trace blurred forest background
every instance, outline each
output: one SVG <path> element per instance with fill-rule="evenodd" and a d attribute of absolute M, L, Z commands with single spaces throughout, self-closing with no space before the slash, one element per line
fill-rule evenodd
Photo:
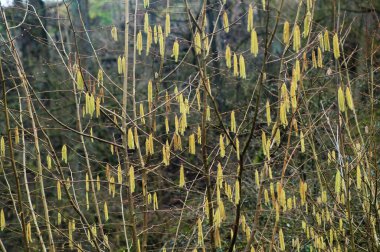
<path fill-rule="evenodd" d="M 125 0 L 15 0 L 2 3 L 0 23 L 1 93 L 0 133 L 1 137 L 0 200 L 0 248 L 6 251 L 97 251 L 380 251 L 380 214 L 379 131 L 380 1 L 372 0 L 140 0 L 131 0 L 127 9 Z M 294 47 L 295 23 L 301 30 L 301 48 Z M 290 25 L 289 42 L 284 37 L 287 21 Z M 331 48 L 327 48 L 325 32 Z M 251 46 L 257 43 L 258 53 Z M 168 30 L 168 14 L 170 21 L 170 34 Z M 255 31 L 257 42 L 252 37 Z"/>

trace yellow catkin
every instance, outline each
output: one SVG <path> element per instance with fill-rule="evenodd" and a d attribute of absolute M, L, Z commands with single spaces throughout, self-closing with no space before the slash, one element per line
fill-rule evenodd
<path fill-rule="evenodd" d="M 114 41 L 118 41 L 118 36 L 117 29 L 114 25 L 111 30 L 111 37 L 112 37 Z"/>
<path fill-rule="evenodd" d="M 284 235 L 282 229 L 282 227 L 281 229 L 280 227 L 279 234 L 280 250 L 283 251 L 285 251 L 285 246 Z"/>
<path fill-rule="evenodd" d="M 198 218 L 197 223 L 197 227 L 198 245 L 201 246 L 202 246 L 204 242 L 203 239 L 203 233 L 202 222 L 200 218 Z"/>
<path fill-rule="evenodd" d="M 189 135 L 189 153 L 195 155 L 196 150 L 195 149 L 195 138 L 194 134 L 190 134 L 192 135 Z"/>
<path fill-rule="evenodd" d="M 129 128 L 128 131 L 128 148 L 131 149 L 135 149 L 135 146 L 133 133 L 132 128 Z"/>
<path fill-rule="evenodd" d="M 146 54 L 148 57 L 150 50 L 153 40 L 153 34 L 151 26 L 149 26 L 148 29 L 147 35 L 146 50 Z"/>
<path fill-rule="evenodd" d="M 345 107 L 345 99 L 343 91 L 341 85 L 338 90 L 338 101 L 339 109 L 341 112 L 345 112 L 346 108 Z"/>
<path fill-rule="evenodd" d="M 118 70 L 118 74 L 122 74 L 123 73 L 122 68 L 122 59 L 120 55 L 118 58 L 117 64 Z"/>
<path fill-rule="evenodd" d="M 285 45 L 289 45 L 290 37 L 290 26 L 288 21 L 285 21 L 283 29 L 283 41 Z"/>
<path fill-rule="evenodd" d="M 260 178 L 258 170 L 255 170 L 255 182 L 258 189 L 260 186 Z"/>
<path fill-rule="evenodd" d="M 285 127 L 287 126 L 288 122 L 287 120 L 286 105 L 284 102 L 281 102 L 280 107 L 280 118 L 281 124 Z"/>
<path fill-rule="evenodd" d="M 130 166 L 129 171 L 129 188 L 131 193 L 135 192 L 135 178 L 134 167 L 132 166 Z"/>
<path fill-rule="evenodd" d="M 78 68 L 76 74 L 76 79 L 77 87 L 78 91 L 80 91 L 84 90 L 84 80 L 81 72 Z"/>
<path fill-rule="evenodd" d="M 309 66 L 308 67 L 309 61 L 308 63 L 306 52 L 303 52 L 302 59 L 302 63 L 303 71 L 306 71 L 307 70 Z"/>
<path fill-rule="evenodd" d="M 240 76 L 242 79 L 246 79 L 246 75 L 245 60 L 243 55 L 241 54 L 239 57 L 239 65 L 240 69 L 239 67 Z"/>
<path fill-rule="evenodd" d="M 97 190 L 98 191 L 100 191 L 101 187 L 100 178 L 98 174 L 97 176 L 96 182 Z"/>
<path fill-rule="evenodd" d="M 251 32 L 251 31 L 254 27 L 254 22 L 253 18 L 254 20 L 253 8 L 251 4 L 249 4 L 249 6 L 247 18 L 247 31 L 250 32 Z"/>
<path fill-rule="evenodd" d="M 313 68 L 317 68 L 318 67 L 317 62 L 315 51 L 313 49 L 312 54 L 312 66 Z"/>
<path fill-rule="evenodd" d="M 329 34 L 327 30 L 325 30 L 324 35 L 323 41 L 324 43 L 324 50 L 326 51 L 330 51 L 330 47 Z"/>
<path fill-rule="evenodd" d="M 144 8 L 148 8 L 150 4 L 150 0 L 143 0 L 143 2 Z"/>
<path fill-rule="evenodd" d="M 26 232 L 27 236 L 26 234 L 27 238 L 27 242 L 30 243 L 33 241 L 32 237 L 31 224 L 32 223 L 28 222 L 26 228 Z"/>
<path fill-rule="evenodd" d="M 293 50 L 297 52 L 299 52 L 301 46 L 301 42 L 300 29 L 298 25 L 299 24 L 295 24 L 293 38 Z"/>
<path fill-rule="evenodd" d="M 67 146 L 64 144 L 62 147 L 62 152 L 61 150 L 62 157 L 63 158 L 61 158 L 63 162 L 67 164 Z"/>
<path fill-rule="evenodd" d="M 100 97 L 97 97 L 95 103 L 95 111 L 96 117 L 97 119 L 100 115 L 100 104 L 101 100 Z"/>
<path fill-rule="evenodd" d="M 290 90 L 291 104 L 291 105 L 294 112 L 297 107 L 297 95 L 296 97 L 297 89 L 297 82 L 295 77 L 294 76 L 291 82 Z"/>
<path fill-rule="evenodd" d="M 236 137 L 236 143 L 235 141 L 236 148 L 236 152 L 237 160 L 240 160 L 240 145 L 239 138 Z"/>
<path fill-rule="evenodd" d="M 251 51 L 250 49 L 251 53 L 255 56 L 253 57 L 257 57 L 258 53 L 258 40 L 256 30 L 253 28 L 251 32 Z"/>
<path fill-rule="evenodd" d="M 226 47 L 225 56 L 226 64 L 227 68 L 231 68 L 232 67 L 231 60 L 231 50 L 229 45 L 228 43 Z"/>
<path fill-rule="evenodd" d="M 319 46 L 321 49 L 323 53 L 325 50 L 325 46 L 323 33 L 322 32 L 318 35 L 319 42 Z"/>
<path fill-rule="evenodd" d="M 142 35 L 141 31 L 139 31 L 139 33 L 137 35 L 136 44 L 136 48 L 139 55 L 141 55 L 142 49 L 143 51 Z"/>
<path fill-rule="evenodd" d="M 262 130 L 262 149 L 265 156 L 267 156 L 267 140 L 265 132 Z"/>
<path fill-rule="evenodd" d="M 310 11 L 308 11 L 305 17 L 304 22 L 304 26 L 303 37 L 306 38 L 309 34 L 311 19 L 311 15 Z"/>
<path fill-rule="evenodd" d="M 236 180 L 235 185 L 235 205 L 238 205 L 240 202 L 240 184 L 238 180 Z"/>
<path fill-rule="evenodd" d="M 104 201 L 104 216 L 106 223 L 109 219 L 108 206 L 106 201 L 105 203 Z"/>
<path fill-rule="evenodd" d="M 228 15 L 226 11 L 224 11 L 223 14 L 223 19 L 222 17 L 224 31 L 227 33 L 229 32 L 229 24 Z"/>
<path fill-rule="evenodd" d="M 153 31 L 153 40 L 156 45 L 158 42 L 158 34 L 157 25 L 155 25 Z"/>
<path fill-rule="evenodd" d="M 356 170 L 356 175 L 357 189 L 359 190 L 361 189 L 361 185 L 362 179 L 360 166 L 358 164 Z"/>
<path fill-rule="evenodd" d="M 151 104 L 153 101 L 153 87 L 152 80 L 149 80 L 148 85 L 148 102 L 151 106 Z"/>
<path fill-rule="evenodd" d="M 174 42 L 173 47 L 172 57 L 174 57 L 176 63 L 177 61 L 178 63 L 179 51 L 179 44 L 177 38 Z"/>
<path fill-rule="evenodd" d="M 300 137 L 301 151 L 303 154 L 305 151 L 305 146 L 304 135 L 302 131 L 301 130 Z"/>
<path fill-rule="evenodd" d="M 333 37 L 333 49 L 334 57 L 335 59 L 339 59 L 340 57 L 339 41 L 338 35 L 336 32 Z"/>
<path fill-rule="evenodd" d="M 58 211 L 57 218 L 57 225 L 59 226 L 61 224 L 62 218 L 60 211 L 59 213 Z"/>
<path fill-rule="evenodd" d="M 185 184 L 185 176 L 184 171 L 184 167 L 181 163 L 180 170 L 180 174 L 179 187 L 183 188 Z"/>
<path fill-rule="evenodd" d="M 123 181 L 121 166 L 119 163 L 117 169 L 118 184 L 119 184 L 121 185 Z"/>
<path fill-rule="evenodd" d="M 317 66 L 320 68 L 324 67 L 323 66 L 323 58 L 322 51 L 320 47 L 318 47 L 318 55 L 317 60 L 318 58 L 317 62 Z"/>
<path fill-rule="evenodd" d="M 145 125 L 145 118 L 144 107 L 143 103 L 140 103 L 139 107 L 140 115 L 140 120 L 142 125 Z"/>
<path fill-rule="evenodd" d="M 52 168 L 52 160 L 49 154 L 48 154 L 46 158 L 47 162 L 47 166 L 49 170 Z"/>
<path fill-rule="evenodd" d="M 239 76 L 238 61 L 238 59 L 236 53 L 234 53 L 233 58 L 233 72 L 235 77 Z"/>
<path fill-rule="evenodd" d="M 161 25 L 158 25 L 157 32 L 159 47 L 160 56 L 163 57 L 165 53 L 165 51 L 164 36 Z"/>
<path fill-rule="evenodd" d="M 148 12 L 145 12 L 144 17 L 144 32 L 147 33 L 149 32 L 149 16 Z"/>
<path fill-rule="evenodd" d="M 0 231 L 3 231 L 5 229 L 6 225 L 6 223 L 4 211 L 5 210 L 1 209 L 0 214 Z"/>
<path fill-rule="evenodd" d="M 62 198 L 61 187 L 60 181 L 57 181 L 57 198 L 59 202 Z"/>
<path fill-rule="evenodd" d="M 272 121 L 271 120 L 271 118 L 270 103 L 268 99 L 266 102 L 266 116 L 267 124 L 269 127 Z"/>
<path fill-rule="evenodd" d="M 220 161 L 217 166 L 217 186 L 221 188 L 223 184 L 223 169 L 220 163 Z"/>
<path fill-rule="evenodd" d="M 168 13 L 166 13 L 165 24 L 165 36 L 168 37 L 168 36 L 171 32 L 171 27 L 170 14 Z"/>
<path fill-rule="evenodd" d="M 153 204 L 154 210 L 157 210 L 158 208 L 158 201 L 157 194 L 158 193 L 154 192 L 153 199 Z"/>
<path fill-rule="evenodd" d="M 201 41 L 201 37 L 199 32 L 196 32 L 195 36 L 194 37 L 194 47 L 195 53 L 196 55 L 200 55 L 201 53 L 202 48 Z"/>
<path fill-rule="evenodd" d="M 225 148 L 224 139 L 222 134 L 220 134 L 219 142 L 220 146 L 220 157 L 223 158 L 225 157 Z"/>
<path fill-rule="evenodd" d="M 351 91 L 349 86 L 347 86 L 345 91 L 345 95 L 348 108 L 353 111 L 354 110 L 354 106 L 352 96 Z"/>
<path fill-rule="evenodd" d="M 336 195 L 340 195 L 341 189 L 341 183 L 342 183 L 341 179 L 341 175 L 338 169 L 335 176 L 335 191 Z"/>
<path fill-rule="evenodd" d="M 236 133 L 236 124 L 235 113 L 233 110 L 231 113 L 231 132 Z"/>

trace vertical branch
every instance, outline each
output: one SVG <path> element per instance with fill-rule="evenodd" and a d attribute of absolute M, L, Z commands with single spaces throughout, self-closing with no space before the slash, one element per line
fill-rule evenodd
<path fill-rule="evenodd" d="M 17 171 L 17 169 L 14 155 L 13 148 L 12 138 L 9 119 L 7 103 L 7 96 L 5 82 L 5 78 L 3 73 L 2 62 L 0 57 L 0 79 L 2 83 L 3 95 L 4 109 L 4 113 L 6 120 L 6 126 L 8 137 L 8 143 L 9 145 L 11 162 L 15 180 L 16 184 L 17 194 L 18 200 L 17 198 L 22 227 L 23 239 L 23 243 L 25 251 L 29 251 L 28 242 L 26 231 L 25 216 L 22 204 L 22 195 L 19 175 Z M 4 14 L 2 9 L 3 20 L 5 21 L 4 18 Z"/>
<path fill-rule="evenodd" d="M 128 175 L 129 178 L 129 169 L 131 169 L 129 166 L 130 162 L 128 156 L 128 143 L 127 136 L 128 138 L 127 127 L 127 106 L 128 84 L 128 61 L 129 53 L 128 49 L 129 43 L 129 0 L 125 0 L 125 42 L 124 46 L 126 63 L 125 69 L 123 86 L 122 115 L 122 132 L 123 136 L 122 138 L 122 142 L 124 149 L 124 169 Z M 133 246 L 136 248 L 135 251 L 139 250 L 138 246 L 137 229 L 136 224 L 135 209 L 134 202 L 133 193 L 129 187 L 128 194 L 128 202 L 129 206 L 128 209 L 131 220 L 132 236 L 133 242 Z M 138 0 L 136 0 L 134 26 L 134 58 L 135 60 L 136 46 L 136 19 L 138 4 Z M 133 76 L 135 76 L 135 65 L 133 71 Z M 136 92 L 134 88 L 133 92 Z M 133 93 L 133 98 L 134 96 L 135 93 Z"/>

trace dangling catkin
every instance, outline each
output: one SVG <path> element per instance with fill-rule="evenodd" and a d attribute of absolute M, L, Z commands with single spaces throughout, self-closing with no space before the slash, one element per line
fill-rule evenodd
<path fill-rule="evenodd" d="M 233 110 L 231 113 L 231 132 L 236 133 L 236 126 L 235 113 Z"/>
<path fill-rule="evenodd" d="M 301 151 L 303 154 L 305 151 L 304 135 L 302 131 L 301 130 L 300 137 Z"/>
<path fill-rule="evenodd" d="M 325 30 L 324 35 L 323 41 L 324 43 L 324 50 L 326 51 L 330 51 L 330 45 L 329 38 L 329 34 L 327 30 Z"/>
<path fill-rule="evenodd" d="M 249 4 L 249 8 L 247 18 L 247 31 L 250 32 L 251 32 L 251 31 L 254 27 L 253 20 L 254 16 L 253 15 L 253 8 L 251 4 Z"/>
<path fill-rule="evenodd" d="M 148 12 L 145 12 L 144 17 L 144 32 L 147 33 L 149 32 L 149 16 Z"/>
<path fill-rule="evenodd" d="M 345 95 L 348 108 L 353 111 L 354 110 L 354 106 L 352 96 L 350 89 L 350 88 L 351 87 L 347 86 L 345 91 Z"/>
<path fill-rule="evenodd" d="M 173 50 L 172 57 L 174 57 L 176 63 L 178 62 L 179 52 L 179 44 L 177 38 L 174 42 L 173 46 Z"/>
<path fill-rule="evenodd" d="M 244 56 L 241 54 L 239 57 L 239 62 L 240 70 L 239 68 L 240 74 L 240 76 L 242 79 L 246 79 L 246 75 L 245 62 Z"/>
<path fill-rule="evenodd" d="M 304 22 L 304 26 L 303 37 L 306 38 L 309 34 L 310 25 L 311 19 L 311 15 L 310 11 L 308 11 L 305 17 Z"/>
<path fill-rule="evenodd" d="M 1 209 L 0 214 L 0 231 L 4 231 L 5 227 L 6 227 L 6 223 L 4 211 L 5 210 Z"/>
<path fill-rule="evenodd" d="M 339 109 L 341 112 L 345 112 L 346 108 L 345 110 L 345 99 L 343 91 L 341 85 L 338 90 L 338 101 Z"/>
<path fill-rule="evenodd" d="M 323 66 L 323 60 L 322 51 L 320 47 L 318 47 L 318 57 L 317 64 L 319 68 L 322 68 Z"/>
<path fill-rule="evenodd" d="M 229 31 L 229 24 L 228 15 L 226 11 L 224 11 L 223 14 L 223 19 L 222 17 L 223 23 L 223 27 L 225 32 L 228 33 Z"/>
<path fill-rule="evenodd" d="M 111 30 L 111 35 L 114 41 L 118 41 L 117 29 L 114 25 Z"/>
<path fill-rule="evenodd" d="M 134 139 L 133 135 L 132 128 L 129 128 L 128 131 L 128 148 L 133 150 L 134 149 L 135 149 Z"/>
<path fill-rule="evenodd" d="M 195 36 L 194 37 L 194 45 L 195 53 L 196 55 L 200 55 L 201 53 L 202 46 L 201 43 L 201 37 L 199 32 L 196 32 Z"/>
<path fill-rule="evenodd" d="M 234 63 L 233 68 L 233 72 L 235 77 L 239 76 L 238 61 L 238 59 L 236 53 L 234 53 L 233 58 L 233 65 Z"/>
<path fill-rule="evenodd" d="M 136 41 L 137 48 L 136 46 L 139 55 L 141 55 L 142 50 L 143 50 L 142 35 L 141 31 L 139 31 L 139 33 L 137 35 L 137 43 Z"/>
<path fill-rule="evenodd" d="M 82 74 L 80 70 L 78 68 L 76 75 L 76 79 L 77 87 L 78 91 L 80 91 L 84 90 L 84 82 Z"/>
<path fill-rule="evenodd" d="M 64 144 L 62 148 L 61 155 L 62 153 L 62 158 L 61 158 L 63 162 L 67 164 L 67 148 L 65 144 Z"/>
<path fill-rule="evenodd" d="M 165 51 L 164 36 L 161 25 L 158 25 L 158 39 L 160 56 L 163 57 L 164 57 Z"/>
<path fill-rule="evenodd" d="M 150 4 L 150 0 L 143 0 L 143 2 L 144 8 L 148 8 Z"/>
<path fill-rule="evenodd" d="M 235 205 L 238 205 L 240 202 L 240 189 L 239 182 L 240 181 L 236 180 L 235 185 Z"/>
<path fill-rule="evenodd" d="M 251 53 L 255 56 L 253 57 L 257 57 L 258 51 L 258 42 L 256 30 L 253 28 L 251 32 Z"/>
<path fill-rule="evenodd" d="M 271 118 L 270 105 L 269 100 L 267 100 L 266 103 L 266 113 L 267 125 L 270 126 L 271 122 Z"/>
<path fill-rule="evenodd" d="M 338 35 L 336 32 L 333 37 L 333 47 L 334 57 L 335 59 L 339 59 L 340 57 L 339 41 Z"/>
<path fill-rule="evenodd" d="M 181 163 L 180 170 L 180 176 L 179 187 L 183 188 L 185 184 L 185 178 L 184 171 L 184 167 Z"/>
<path fill-rule="evenodd" d="M 220 157 L 223 158 L 225 157 L 225 148 L 224 139 L 222 134 L 220 134 L 219 142 L 220 146 Z"/>
<path fill-rule="evenodd" d="M 131 193 L 134 193 L 135 191 L 135 180 L 134 167 L 132 166 L 130 166 L 129 171 L 129 188 Z"/>
<path fill-rule="evenodd" d="M 195 155 L 196 152 L 195 147 L 195 138 L 194 134 L 191 134 L 189 137 L 189 153 Z"/>
<path fill-rule="evenodd" d="M 285 45 L 289 45 L 290 33 L 289 22 L 287 21 L 285 21 L 283 29 L 283 41 Z"/>
<path fill-rule="evenodd" d="M 165 26 L 165 36 L 168 37 L 168 36 L 171 32 L 171 27 L 170 14 L 168 13 L 166 13 Z"/>
<path fill-rule="evenodd" d="M 104 215 L 105 221 L 106 223 L 109 219 L 109 216 L 107 202 L 104 202 Z"/>
<path fill-rule="evenodd" d="M 295 24 L 293 38 L 293 50 L 297 52 L 298 53 L 301 46 L 301 42 L 300 29 L 298 25 L 299 24 Z"/>
<path fill-rule="evenodd" d="M 226 64 L 227 68 L 231 68 L 232 67 L 231 60 L 231 50 L 229 45 L 228 43 L 226 47 L 225 56 Z"/>

